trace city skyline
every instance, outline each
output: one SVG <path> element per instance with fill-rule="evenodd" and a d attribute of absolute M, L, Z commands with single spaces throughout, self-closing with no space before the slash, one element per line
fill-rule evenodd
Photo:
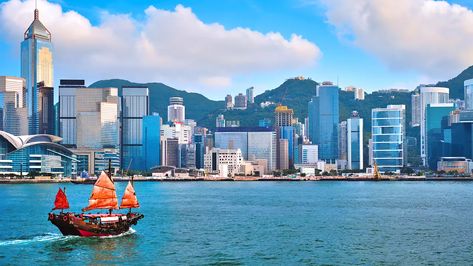
<path fill-rule="evenodd" d="M 401 47 L 405 35 L 397 31 L 400 27 L 388 27 L 402 15 L 395 12 L 387 16 L 375 1 L 364 0 L 357 9 L 351 1 L 333 1 L 282 1 L 276 6 L 260 1 L 227 1 L 210 5 L 204 1 L 166 1 L 158 4 L 139 0 L 133 6 L 123 1 L 104 3 L 61 1 L 37 1 L 44 25 L 54 33 L 53 40 L 55 51 L 55 83 L 62 78 L 84 78 L 92 82 L 100 79 L 121 78 L 139 82 L 162 82 L 177 88 L 202 93 L 212 99 L 222 99 L 227 93 L 234 94 L 251 86 L 255 86 L 255 94 L 259 94 L 280 84 L 283 79 L 300 75 L 313 78 L 318 81 L 331 80 L 339 83 L 340 87 L 352 85 L 363 88 L 369 92 L 379 89 L 395 87 L 413 89 L 421 83 L 430 83 L 451 78 L 469 65 L 468 30 L 461 26 L 473 18 L 472 4 L 465 1 L 395 1 L 405 17 L 417 11 L 420 16 L 409 22 L 412 26 L 409 34 L 420 38 L 410 41 L 411 47 Z M 19 76 L 18 43 L 24 30 L 30 24 L 34 1 L 11 0 L 0 3 L 0 16 L 5 34 L 0 37 L 1 53 L 7 64 L 2 64 L 0 71 L 6 75 Z M 371 26 L 364 29 L 354 22 L 356 14 L 369 18 L 388 34 L 383 36 Z M 455 33 L 456 38 L 434 39 L 424 38 L 452 28 L 465 30 L 464 34 Z M 120 56 L 140 58 L 142 63 L 137 65 L 128 60 L 118 64 L 116 60 Z M 190 30 L 199 35 L 199 42 L 190 50 L 187 45 L 193 40 Z M 439 23 L 440 27 L 423 28 L 422 23 L 431 20 Z M 352 8 L 355 14 L 343 16 L 343 8 Z M 71 35 L 69 29 L 73 25 L 77 34 Z M 149 39 L 151 32 L 162 38 Z M 394 1 L 384 1 L 383 5 L 390 6 Z M 364 41 L 369 35 L 372 45 Z M 246 13 L 245 20 L 237 19 Z M 163 59 L 162 51 L 169 52 Z M 279 54 L 278 59 L 274 59 L 273 53 Z M 81 64 L 68 64 L 78 60 Z M 465 47 L 453 50 L 448 47 Z M 152 57 L 147 52 L 155 52 Z M 158 61 L 154 65 L 148 61 Z M 122 53 L 128 49 L 130 54 Z M 379 48 L 382 43 L 387 47 Z M 101 69 L 108 69 L 106 74 Z M 213 52 L 209 57 L 208 50 Z"/>

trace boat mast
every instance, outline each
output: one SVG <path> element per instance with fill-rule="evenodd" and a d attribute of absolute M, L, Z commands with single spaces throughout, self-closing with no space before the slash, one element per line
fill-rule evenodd
<path fill-rule="evenodd" d="M 113 183 L 111 168 L 111 159 L 109 159 L 108 172 L 108 176 L 109 178 L 112 182 Z M 112 209 L 109 209 L 109 213 L 111 216 L 112 212 Z"/>

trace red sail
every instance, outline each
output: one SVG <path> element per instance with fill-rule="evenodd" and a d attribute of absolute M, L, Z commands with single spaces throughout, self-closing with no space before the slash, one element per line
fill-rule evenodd
<path fill-rule="evenodd" d="M 121 206 L 120 204 L 120 209 L 133 208 L 139 208 L 139 203 L 137 199 L 135 191 L 132 185 L 131 186 L 131 182 L 128 182 L 128 184 L 126 188 L 123 196 Z"/>
<path fill-rule="evenodd" d="M 59 192 L 57 192 L 53 210 L 60 209 L 69 209 L 69 204 L 66 196 L 64 192 L 60 187 L 58 191 Z"/>
<path fill-rule="evenodd" d="M 102 171 L 101 175 L 100 175 L 95 184 L 91 195 L 89 201 L 89 205 L 82 211 L 87 211 L 95 209 L 118 209 L 118 202 L 115 189 L 115 185 L 111 179 L 106 173 Z"/>

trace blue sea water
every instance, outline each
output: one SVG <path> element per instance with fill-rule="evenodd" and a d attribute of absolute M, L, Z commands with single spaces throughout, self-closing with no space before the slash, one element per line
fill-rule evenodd
<path fill-rule="evenodd" d="M 209 265 L 348 265 L 418 265 L 422 264 L 461 265 L 473 265 L 473 183 L 465 182 L 194 182 L 170 183 L 136 182 L 135 186 L 145 217 L 127 235 L 110 238 L 93 238 L 63 237 L 46 218 L 52 206 L 59 184 L 9 185 L 0 185 L 2 200 L 0 207 L 0 265 L 55 265 L 59 264 L 76 265 L 115 264 L 142 265 Z M 67 184 L 66 191 L 73 211 L 78 211 L 86 205 L 92 186 Z M 117 183 L 119 197 L 127 183 Z"/>

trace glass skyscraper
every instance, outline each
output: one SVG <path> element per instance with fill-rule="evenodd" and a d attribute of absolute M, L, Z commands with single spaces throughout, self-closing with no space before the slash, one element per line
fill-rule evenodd
<path fill-rule="evenodd" d="M 426 110 L 426 126 L 425 124 L 426 132 L 426 142 L 427 166 L 433 170 L 437 170 L 437 162 L 440 161 L 440 158 L 448 155 L 444 150 L 444 133 L 443 129 L 448 127 L 448 120 L 451 112 L 455 110 L 454 103 L 445 103 L 443 104 L 428 104 Z"/>
<path fill-rule="evenodd" d="M 473 110 L 473 79 L 469 79 L 464 81 L 464 93 L 465 109 L 468 110 Z"/>
<path fill-rule="evenodd" d="M 149 91 L 147 87 L 127 87 L 123 86 L 120 91 L 119 94 L 121 100 L 120 125 L 121 131 L 120 138 L 122 167 L 126 169 L 129 167 L 132 170 L 144 170 L 145 166 L 142 159 L 143 149 L 143 118 L 149 114 Z"/>
<path fill-rule="evenodd" d="M 149 116 L 145 116 L 143 119 L 143 153 L 142 157 L 144 165 L 144 169 L 147 170 L 160 165 L 160 131 L 161 119 L 158 114 L 154 114 Z"/>
<path fill-rule="evenodd" d="M 21 44 L 21 76 L 26 80 L 26 102 L 28 121 L 28 128 L 29 134 L 35 134 L 39 133 L 40 127 L 40 109 L 38 97 L 39 93 L 38 83 L 42 82 L 43 86 L 53 88 L 53 51 L 51 41 L 51 34 L 43 24 L 39 21 L 39 12 L 35 8 L 33 21 L 24 34 L 24 40 Z"/>
<path fill-rule="evenodd" d="M 358 112 L 353 112 L 351 118 L 347 119 L 347 165 L 348 169 L 363 169 L 363 119 L 359 117 Z"/>
<path fill-rule="evenodd" d="M 319 86 L 317 88 L 317 96 L 313 98 L 308 104 L 309 110 L 308 109 L 309 117 L 309 137 L 313 144 L 317 144 L 319 148 L 319 159 L 324 160 L 334 160 L 338 159 L 338 138 L 339 116 L 339 88 L 328 81 Z"/>
<path fill-rule="evenodd" d="M 373 161 L 377 164 L 380 171 L 383 172 L 400 172 L 400 169 L 404 166 L 405 158 L 405 105 L 388 105 L 387 108 L 378 108 L 372 109 L 372 131 Z"/>

